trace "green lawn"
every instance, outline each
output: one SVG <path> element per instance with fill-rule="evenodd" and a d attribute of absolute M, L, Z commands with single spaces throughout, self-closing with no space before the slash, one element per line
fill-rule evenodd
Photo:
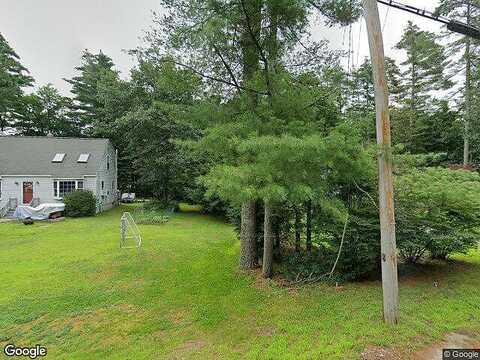
<path fill-rule="evenodd" d="M 73 220 L 57 223 L 37 223 L 31 227 L 15 223 L 0 224 L 0 344 L 13 343 L 20 345 L 46 344 L 51 359 L 156 359 L 160 358 L 235 359 L 359 359 L 362 351 L 370 345 L 404 348 L 417 348 L 441 338 L 450 331 L 463 330 L 480 339 L 480 257 L 479 253 L 457 259 L 457 263 L 423 268 L 421 274 L 401 279 L 401 324 L 395 327 L 383 326 L 381 316 L 381 288 L 379 282 L 348 284 L 341 293 L 324 284 L 295 290 L 281 288 L 272 283 L 257 280 L 253 275 L 240 274 L 236 271 L 239 244 L 231 227 L 220 220 L 193 213 L 176 214 L 167 224 L 158 226 L 140 226 L 144 240 L 142 249 L 118 249 L 120 208 L 93 218 Z M 433 286 L 433 280 L 439 280 L 439 288 Z"/>

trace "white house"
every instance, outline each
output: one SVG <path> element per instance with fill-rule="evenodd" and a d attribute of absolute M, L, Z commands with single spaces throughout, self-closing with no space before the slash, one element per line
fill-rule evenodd
<path fill-rule="evenodd" d="M 114 205 L 117 199 L 117 155 L 116 151 L 108 139 L 52 137 L 5 136 L 0 136 L 0 216 L 3 210 L 14 210 L 18 204 L 30 204 L 34 206 L 45 203 L 61 202 L 64 195 L 76 189 L 83 189 L 92 191 L 97 198 L 97 207 L 98 211 L 110 208 Z"/>

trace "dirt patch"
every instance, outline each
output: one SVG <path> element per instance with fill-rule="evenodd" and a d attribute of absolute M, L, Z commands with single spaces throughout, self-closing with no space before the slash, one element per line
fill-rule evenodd
<path fill-rule="evenodd" d="M 463 348 L 468 349 L 476 349 L 480 348 L 480 338 L 468 333 L 456 332 L 447 334 L 442 341 L 433 344 L 416 352 L 412 352 L 407 349 L 384 348 L 371 346 L 364 351 L 361 355 L 363 360 L 377 360 L 381 359 L 386 360 L 441 360 L 443 350 L 448 348 L 453 349 Z"/>
<path fill-rule="evenodd" d="M 140 315 L 144 313 L 143 309 L 142 309 L 130 304 L 117 304 L 85 312 L 84 312 L 68 318 L 56 319 L 50 322 L 49 326 L 52 330 L 57 331 L 67 326 L 70 327 L 72 332 L 81 333 L 91 328 L 95 328 L 100 326 L 108 320 L 112 312 L 120 312 L 128 314 L 133 314 Z"/>
<path fill-rule="evenodd" d="M 175 359 L 185 359 L 190 358 L 190 354 L 199 351 L 207 345 L 206 341 L 200 340 L 191 340 L 184 343 L 173 352 L 176 355 L 172 358 Z"/>
<path fill-rule="evenodd" d="M 257 333 L 259 336 L 268 337 L 272 337 L 275 333 L 275 328 L 273 327 L 263 326 L 265 327 L 261 327 L 257 328 Z"/>
<path fill-rule="evenodd" d="M 393 349 L 389 349 L 380 347 L 371 346 L 361 354 L 362 358 L 362 360 L 377 360 L 381 359 L 386 360 L 402 360 L 402 356 L 396 353 Z"/>
<path fill-rule="evenodd" d="M 96 324 L 103 322 L 106 317 L 106 310 L 102 308 L 103 309 L 99 309 L 74 316 L 74 317 L 58 320 L 52 321 L 51 328 L 52 328 L 57 330 L 64 326 L 71 326 L 72 332 L 79 333 L 83 332 L 89 325 Z"/>
<path fill-rule="evenodd" d="M 192 340 L 184 343 L 179 349 L 180 350 L 193 351 L 198 350 L 202 348 L 206 345 L 206 342 L 202 340 Z"/>
<path fill-rule="evenodd" d="M 258 290 L 264 290 L 274 286 L 280 287 L 286 289 L 290 295 L 295 296 L 299 294 L 301 287 L 297 286 L 292 286 L 290 282 L 278 274 L 271 278 L 264 278 L 262 274 L 262 269 L 260 268 L 248 271 L 255 276 L 254 288 Z"/>
<path fill-rule="evenodd" d="M 189 311 L 185 310 L 181 310 L 171 314 L 170 318 L 172 322 L 176 325 L 186 325 L 191 323 L 192 322 L 190 319 L 191 316 Z"/>
<path fill-rule="evenodd" d="M 443 341 L 436 343 L 425 349 L 419 351 L 414 354 L 411 359 L 414 360 L 433 360 L 442 359 L 442 353 L 443 349 L 474 349 L 480 347 L 480 342 L 479 338 L 475 339 L 471 335 L 459 333 L 451 333 L 446 335 Z"/>

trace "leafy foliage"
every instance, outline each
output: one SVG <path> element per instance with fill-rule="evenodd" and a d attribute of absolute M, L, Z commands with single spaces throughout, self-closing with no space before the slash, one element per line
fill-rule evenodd
<path fill-rule="evenodd" d="M 65 195 L 63 201 L 65 204 L 65 211 L 67 216 L 72 217 L 82 217 L 95 216 L 96 212 L 96 198 L 94 194 L 90 191 L 86 190 L 76 190 Z"/>
<path fill-rule="evenodd" d="M 99 84 L 102 79 L 117 75 L 116 71 L 113 69 L 114 65 L 112 59 L 103 53 L 93 54 L 86 50 L 82 53 L 82 64 L 75 69 L 80 73 L 71 79 L 64 79 L 73 86 L 71 91 L 74 97 L 71 109 L 74 114 L 79 118 L 79 122 L 84 126 L 91 126 L 101 119 L 105 113 L 102 111 L 104 107 L 99 96 Z"/>
<path fill-rule="evenodd" d="M 435 34 L 421 30 L 410 21 L 405 30 L 401 40 L 397 45 L 398 49 L 406 50 L 407 56 L 407 60 L 400 64 L 404 67 L 401 75 L 405 82 L 402 83 L 404 104 L 409 108 L 413 110 L 425 110 L 427 105 L 428 93 L 433 90 L 438 90 L 447 89 L 453 85 L 444 75 L 445 69 L 448 64 L 446 55 L 443 46 L 436 42 L 436 38 Z"/>
<path fill-rule="evenodd" d="M 27 69 L 20 63 L 20 59 L 16 52 L 11 47 L 1 33 L 0 36 L 0 132 L 4 132 L 7 128 L 15 126 L 16 120 L 22 104 L 23 89 L 33 85 L 34 80 L 29 74 Z"/>
<path fill-rule="evenodd" d="M 419 260 L 423 256 L 429 254 L 435 257 L 445 258 L 455 252 L 465 252 L 475 245 L 478 238 L 476 228 L 480 219 L 480 176 L 476 173 L 460 170 L 456 171 L 438 168 L 429 168 L 422 170 L 414 170 L 410 173 L 397 177 L 395 182 L 396 194 L 397 243 L 402 255 L 406 260 L 414 262 Z"/>
<path fill-rule="evenodd" d="M 78 136 L 82 130 L 78 123 L 77 125 L 69 115 L 69 110 L 71 103 L 70 99 L 65 97 L 61 96 L 57 89 L 50 84 L 48 84 L 39 88 L 35 93 L 23 96 L 23 100 L 22 105 L 19 111 L 19 119 L 16 126 L 17 131 L 23 135 L 48 136 L 46 135 L 63 136 Z"/>

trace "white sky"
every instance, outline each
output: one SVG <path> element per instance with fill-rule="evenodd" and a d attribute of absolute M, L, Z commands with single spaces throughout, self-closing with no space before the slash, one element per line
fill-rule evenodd
<path fill-rule="evenodd" d="M 133 64 L 131 57 L 123 52 L 140 44 L 140 38 L 145 30 L 151 25 L 151 10 L 159 10 L 158 0 L 83 0 L 79 1 L 67 0 L 0 0 L 0 31 L 22 59 L 22 63 L 28 68 L 35 79 L 37 86 L 51 83 L 67 96 L 70 87 L 62 78 L 70 78 L 75 74 L 74 67 L 80 65 L 80 56 L 83 49 L 88 49 L 92 52 L 102 51 L 111 57 L 124 77 L 128 75 L 129 70 Z M 400 39 L 402 31 L 409 19 L 415 22 L 421 29 L 439 32 L 442 24 L 391 8 L 387 11 L 387 7 L 379 4 L 382 24 L 386 20 L 384 35 L 386 55 L 400 60 L 402 54 L 392 48 Z M 329 28 L 317 24 L 312 31 L 316 39 L 326 38 L 331 41 L 331 48 L 349 50 L 348 29 Z M 364 20 L 352 26 L 352 45 L 354 64 L 358 66 L 369 53 Z M 439 0 L 417 0 L 401 0 L 402 3 L 434 11 Z"/>

